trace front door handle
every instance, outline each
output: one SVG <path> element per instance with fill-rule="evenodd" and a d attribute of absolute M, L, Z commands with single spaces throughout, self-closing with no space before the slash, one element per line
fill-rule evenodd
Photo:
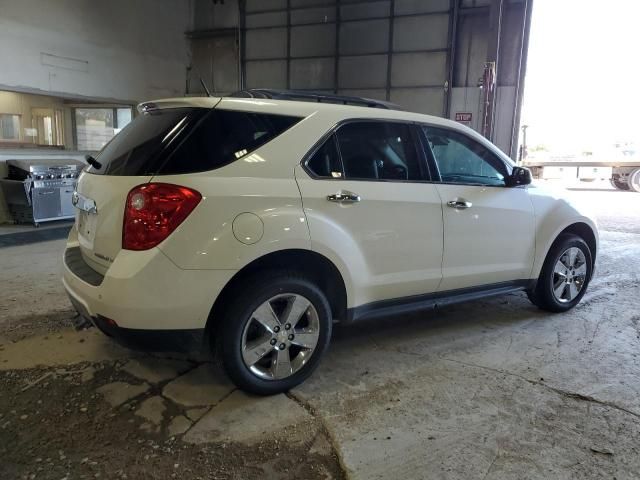
<path fill-rule="evenodd" d="M 361 197 L 357 194 L 347 191 L 341 191 L 337 193 L 329 195 L 326 197 L 328 201 L 345 204 L 349 204 L 359 202 L 361 201 Z"/>
<path fill-rule="evenodd" d="M 455 199 L 457 200 L 452 200 L 447 202 L 447 206 L 457 209 L 467 209 L 471 207 L 472 207 L 472 203 L 462 199 Z"/>

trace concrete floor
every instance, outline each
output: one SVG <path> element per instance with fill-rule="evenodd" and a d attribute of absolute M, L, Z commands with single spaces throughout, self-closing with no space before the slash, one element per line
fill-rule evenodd
<path fill-rule="evenodd" d="M 570 193 L 593 208 L 603 231 L 595 276 L 581 304 L 568 314 L 548 315 L 532 306 L 521 293 L 336 330 L 330 351 L 317 372 L 305 384 L 286 395 L 257 399 L 235 390 L 214 366 L 197 360 L 138 354 L 118 347 L 93 329 L 77 332 L 68 327 L 72 313 L 57 278 L 63 241 L 0 249 L 0 371 L 4 371 L 13 396 L 5 405 L 21 405 L 24 397 L 37 388 L 43 400 L 72 372 L 76 380 L 65 390 L 81 399 L 89 397 L 101 414 L 88 417 L 85 428 L 95 428 L 102 415 L 124 420 L 143 449 L 149 437 L 159 445 L 170 440 L 186 450 L 209 448 L 212 456 L 223 445 L 232 445 L 236 452 L 205 472 L 213 478 L 259 478 L 406 478 L 411 479 L 640 478 L 640 195 L 615 191 L 601 185 L 586 185 Z M 51 467 L 39 469 L 28 435 L 15 426 L 24 415 L 34 415 L 26 406 L 0 411 L 0 476 L 32 478 L 77 478 L 116 471 L 106 461 L 88 469 L 82 444 L 72 442 L 64 460 L 52 459 Z M 138 476 L 152 478 L 152 469 L 175 468 L 181 478 L 198 478 L 204 472 L 160 464 L 161 455 Z M 259 451 L 275 452 L 284 463 L 270 463 Z M 1 445 L 8 432 L 15 437 L 19 448 Z M 239 465 L 252 463 L 255 468 L 247 474 Z M 276 450 L 285 441 L 291 448 Z"/>

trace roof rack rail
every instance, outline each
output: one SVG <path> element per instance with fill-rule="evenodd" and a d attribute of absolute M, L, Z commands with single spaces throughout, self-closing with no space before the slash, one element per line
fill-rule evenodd
<path fill-rule="evenodd" d="M 336 95 L 312 91 L 290 90 L 264 89 L 247 89 L 232 93 L 228 96 L 238 98 L 253 98 L 270 99 L 327 103 L 359 106 L 397 110 L 402 109 L 397 105 L 389 102 L 361 97 Z"/>

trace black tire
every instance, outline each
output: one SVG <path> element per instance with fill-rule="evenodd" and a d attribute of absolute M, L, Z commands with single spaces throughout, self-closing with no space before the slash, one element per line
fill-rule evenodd
<path fill-rule="evenodd" d="M 625 191 L 629 191 L 630 187 L 628 183 L 622 182 L 619 181 L 614 179 L 610 179 L 610 182 L 613 187 L 619 190 Z"/>
<path fill-rule="evenodd" d="M 640 168 L 633 170 L 629 175 L 628 180 L 628 184 L 631 190 L 635 192 L 640 193 Z"/>
<path fill-rule="evenodd" d="M 544 310 L 555 313 L 568 311 L 577 305 L 585 294 L 593 272 L 593 256 L 587 244 L 581 237 L 571 234 L 563 234 L 557 239 L 549 250 L 535 288 L 527 292 L 528 297 L 533 304 Z M 564 302 L 559 301 L 556 297 L 553 290 L 554 274 L 554 268 L 561 256 L 571 247 L 576 247 L 580 249 L 585 256 L 587 272 L 584 283 L 577 296 L 570 301 Z"/>
<path fill-rule="evenodd" d="M 287 391 L 305 381 L 317 367 L 330 342 L 332 327 L 332 318 L 330 305 L 324 293 L 311 281 L 299 273 L 269 270 L 247 280 L 229 296 L 230 300 L 226 304 L 212 334 L 220 333 L 216 338 L 216 351 L 229 378 L 241 389 L 258 395 L 270 395 Z M 300 369 L 284 379 L 264 379 L 252 372 L 243 360 L 242 349 L 243 335 L 245 327 L 258 307 L 273 297 L 282 294 L 294 294 L 303 296 L 311 303 L 317 313 L 319 328 L 318 341 L 309 358 Z"/>

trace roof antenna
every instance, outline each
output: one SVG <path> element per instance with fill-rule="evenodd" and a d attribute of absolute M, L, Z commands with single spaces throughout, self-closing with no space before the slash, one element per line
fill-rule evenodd
<path fill-rule="evenodd" d="M 199 78 L 201 85 L 205 91 L 208 97 L 210 97 L 212 96 L 204 81 L 200 75 Z"/>

